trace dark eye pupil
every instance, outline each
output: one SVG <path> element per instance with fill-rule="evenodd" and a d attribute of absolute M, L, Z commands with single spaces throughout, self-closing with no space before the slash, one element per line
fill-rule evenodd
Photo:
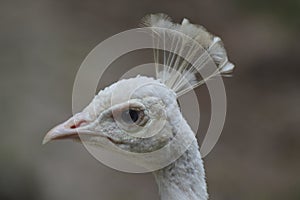
<path fill-rule="evenodd" d="M 130 109 L 129 112 L 131 118 L 133 122 L 136 122 L 138 120 L 139 116 L 138 111 Z"/>
<path fill-rule="evenodd" d="M 130 109 L 125 111 L 122 113 L 122 118 L 124 122 L 128 123 L 132 123 L 136 122 L 139 118 L 139 111 L 133 110 L 134 109 Z"/>

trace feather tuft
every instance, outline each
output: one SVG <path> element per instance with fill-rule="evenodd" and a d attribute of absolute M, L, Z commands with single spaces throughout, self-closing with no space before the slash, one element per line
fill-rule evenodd
<path fill-rule="evenodd" d="M 152 14 L 143 18 L 141 26 L 150 28 L 153 34 L 153 40 L 157 48 L 154 49 L 154 58 L 156 65 L 156 78 L 160 80 L 167 86 L 176 92 L 177 96 L 179 96 L 204 83 L 212 77 L 220 75 L 229 76 L 233 71 L 234 65 L 228 61 L 227 53 L 220 38 L 211 34 L 202 26 L 190 23 L 188 19 L 184 18 L 181 24 L 177 24 L 172 22 L 169 16 L 159 13 L 161 14 Z M 205 77 L 201 77 L 200 71 L 206 68 L 211 68 L 209 74 L 205 74 Z"/>

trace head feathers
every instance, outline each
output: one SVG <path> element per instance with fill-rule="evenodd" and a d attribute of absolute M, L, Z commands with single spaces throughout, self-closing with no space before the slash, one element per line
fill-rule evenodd
<path fill-rule="evenodd" d="M 203 26 L 192 24 L 187 19 L 183 19 L 182 23 L 180 24 L 173 23 L 167 15 L 163 14 L 152 14 L 145 17 L 142 21 L 142 26 L 150 28 L 153 33 L 153 41 L 156 47 L 154 50 L 154 57 L 156 65 L 156 78 L 158 79 L 175 92 L 179 96 L 196 87 L 205 83 L 209 79 L 218 75 L 228 75 L 234 70 L 234 65 L 228 61 L 226 51 L 220 38 L 210 34 Z M 199 73 L 206 68 L 208 68 L 209 73 Z"/>

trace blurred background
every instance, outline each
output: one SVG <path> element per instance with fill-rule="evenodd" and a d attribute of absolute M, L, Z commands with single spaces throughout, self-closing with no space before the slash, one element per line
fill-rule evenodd
<path fill-rule="evenodd" d="M 184 17 L 189 18 L 193 23 L 202 24 L 210 31 L 223 39 L 231 61 L 237 66 L 233 78 L 225 78 L 228 101 L 227 119 L 222 135 L 212 152 L 204 159 L 206 168 L 210 199 L 227 200 L 278 200 L 285 199 L 300 200 L 300 47 L 298 39 L 300 32 L 300 0 L 277 1 L 273 0 L 193 0 L 179 1 L 153 0 L 149 1 L 141 0 L 124 1 L 120 0 L 99 1 L 91 0 L 29 0 L 25 1 L 9 0 L 0 0 L 0 112 L 1 135 L 0 146 L 0 200 L 28 199 L 33 200 L 75 200 L 79 199 L 100 200 L 149 200 L 158 199 L 158 193 L 152 174 L 128 174 L 116 171 L 101 164 L 90 155 L 81 144 L 65 141 L 56 142 L 42 147 L 41 142 L 46 132 L 56 124 L 72 116 L 71 101 L 73 82 L 77 71 L 85 56 L 99 43 L 110 36 L 131 28 L 136 28 L 145 14 L 161 12 L 168 13 L 177 23 Z M 201 128 L 198 134 L 201 139 L 201 131 L 206 129 L 210 116 L 209 99 L 205 86 L 197 89 L 201 110 Z M 107 80 L 102 82 L 103 87 L 117 80 L 112 70 L 106 74 Z"/>

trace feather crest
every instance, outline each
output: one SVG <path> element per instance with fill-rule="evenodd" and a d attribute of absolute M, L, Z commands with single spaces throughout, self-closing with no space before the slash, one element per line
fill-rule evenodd
<path fill-rule="evenodd" d="M 154 49 L 154 58 L 156 65 L 156 78 L 162 81 L 167 86 L 176 92 L 177 96 L 179 96 L 204 83 L 212 77 L 220 75 L 228 76 L 234 70 L 234 65 L 228 61 L 227 53 L 220 38 L 209 33 L 204 27 L 190 23 L 188 19 L 183 19 L 182 23 L 180 24 L 173 23 L 168 15 L 162 14 L 152 14 L 145 17 L 142 21 L 142 26 L 150 28 L 153 33 L 153 40 L 158 49 Z M 203 69 L 208 67 L 214 65 L 216 70 L 213 70 L 203 78 L 199 72 Z M 172 52 L 168 51 L 163 48 L 168 44 L 170 45 Z"/>

